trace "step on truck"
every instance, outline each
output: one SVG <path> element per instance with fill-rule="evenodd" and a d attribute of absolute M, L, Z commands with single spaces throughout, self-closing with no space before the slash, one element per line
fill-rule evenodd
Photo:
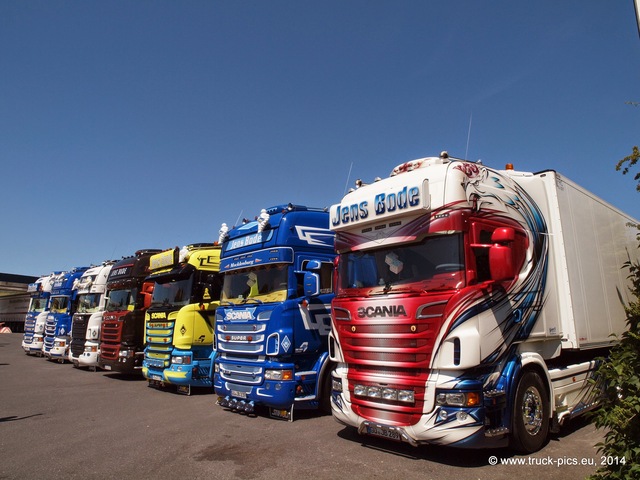
<path fill-rule="evenodd" d="M 38 278 L 35 282 L 28 285 L 28 292 L 30 296 L 30 302 L 25 319 L 25 324 L 22 345 L 22 347 L 26 354 L 30 355 L 34 354 L 38 356 L 42 355 L 44 340 L 44 329 L 48 312 L 48 305 L 54 277 L 61 272 L 56 272 L 49 275 Z"/>
<path fill-rule="evenodd" d="M 140 373 L 144 354 L 144 315 L 151 302 L 153 290 L 153 282 L 144 282 L 150 272 L 149 267 L 150 256 L 161 251 L 153 248 L 153 250 L 139 250 L 134 255 L 124 258 L 113 265 L 107 280 L 107 302 L 103 316 L 103 321 L 100 333 L 100 341 L 98 365 L 101 369 L 129 375 Z"/>
<path fill-rule="evenodd" d="M 89 267 L 76 267 L 69 271 L 61 273 L 54 278 L 51 293 L 49 305 L 49 311 L 46 322 L 43 349 L 43 355 L 50 360 L 56 360 L 60 363 L 66 363 L 71 339 L 71 330 L 72 318 L 77 308 L 77 287 L 80 278 Z"/>
<path fill-rule="evenodd" d="M 213 356 L 215 352 L 214 341 L 215 310 L 219 304 L 221 286 L 220 261 L 220 247 L 211 243 L 187 245 L 181 249 L 175 248 L 153 255 L 150 260 L 150 275 L 146 281 L 154 284 L 151 304 L 145 315 L 145 332 L 146 344 L 142 372 L 150 386 L 159 388 L 174 384 L 178 393 L 191 394 L 191 387 L 204 387 L 213 390 L 212 379 Z"/>
<path fill-rule="evenodd" d="M 624 332 L 626 319 L 622 303 L 630 300 L 628 272 L 621 268 L 630 257 L 636 262 L 638 252 L 633 219 L 554 171 L 534 173 L 491 169 L 480 164 L 454 159 L 444 152 L 438 157 L 420 159 L 398 165 L 388 178 L 357 188 L 330 209 L 338 259 L 336 294 L 332 307 L 331 359 L 336 362 L 331 406 L 335 420 L 364 434 L 417 444 L 435 444 L 470 448 L 511 446 L 515 451 L 532 452 L 544 446 L 549 430 L 596 406 L 598 390 L 590 380 L 599 355 L 605 355 L 614 335 Z"/>
<path fill-rule="evenodd" d="M 113 261 L 106 261 L 100 265 L 89 268 L 81 277 L 77 286 L 77 308 L 72 320 L 71 343 L 69 350 L 69 361 L 76 367 L 86 367 L 95 372 L 98 365 L 99 339 L 101 325 L 106 302 L 106 286 L 108 277 L 114 263 Z"/>
<path fill-rule="evenodd" d="M 222 249 L 221 270 L 224 274 L 221 304 L 216 313 L 216 341 L 218 354 L 215 360 L 214 383 L 218 405 L 240 412 L 253 413 L 257 407 L 268 407 L 271 416 L 292 421 L 294 409 L 328 408 L 331 364 L 328 360 L 327 341 L 330 325 L 330 303 L 333 296 L 332 284 L 334 260 L 333 235 L 329 228 L 329 211 L 288 204 L 264 209 L 256 220 L 230 230 L 224 223 L 221 231 Z"/>

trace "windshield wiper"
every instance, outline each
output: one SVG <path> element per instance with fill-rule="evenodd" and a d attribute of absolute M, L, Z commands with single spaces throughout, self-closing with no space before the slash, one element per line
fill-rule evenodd
<path fill-rule="evenodd" d="M 249 302 L 250 301 L 257 302 L 255 303 L 261 304 L 264 302 L 260 300 L 255 298 L 245 298 L 242 302 L 242 304 L 245 304 Z"/>
<path fill-rule="evenodd" d="M 422 291 L 421 289 L 409 286 L 393 284 L 389 282 L 384 285 L 384 287 L 380 286 L 369 290 L 368 295 L 385 295 L 391 292 L 395 294 L 404 293 L 419 293 Z"/>

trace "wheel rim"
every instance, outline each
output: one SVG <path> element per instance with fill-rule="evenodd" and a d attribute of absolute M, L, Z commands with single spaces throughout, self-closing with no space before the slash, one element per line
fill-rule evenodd
<path fill-rule="evenodd" d="M 543 409 L 542 398 L 538 389 L 531 385 L 524 393 L 522 408 L 522 417 L 525 430 L 528 434 L 533 436 L 538 434 L 542 428 L 543 422 Z"/>

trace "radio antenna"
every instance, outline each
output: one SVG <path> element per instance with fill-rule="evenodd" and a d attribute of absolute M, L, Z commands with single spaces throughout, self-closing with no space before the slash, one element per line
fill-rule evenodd
<path fill-rule="evenodd" d="M 470 114 L 469 126 L 468 129 L 468 133 L 466 149 L 465 154 L 465 160 L 468 160 L 468 152 L 470 140 L 470 136 L 472 123 L 472 111 Z"/>
<path fill-rule="evenodd" d="M 346 195 L 349 182 L 351 173 L 352 172 L 353 162 L 351 162 L 351 163 L 344 190 L 343 196 Z"/>
<path fill-rule="evenodd" d="M 241 210 L 235 223 L 234 226 L 237 226 L 239 221 L 240 221 L 243 211 L 244 210 Z"/>

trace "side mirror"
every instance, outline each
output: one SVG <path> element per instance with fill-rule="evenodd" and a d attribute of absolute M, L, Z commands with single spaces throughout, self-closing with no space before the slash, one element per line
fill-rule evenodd
<path fill-rule="evenodd" d="M 144 282 L 142 291 L 140 294 L 142 297 L 143 303 L 143 307 L 145 310 L 149 308 L 151 304 L 152 298 L 153 286 L 155 285 L 152 283 L 145 283 Z"/>
<path fill-rule="evenodd" d="M 504 227 L 506 228 L 498 228 L 493 232 L 491 240 L 493 244 L 489 250 L 489 264 L 492 281 L 506 281 L 514 278 L 516 274 L 513 256 L 513 251 L 511 245 L 515 238 L 515 232 L 513 228 Z"/>
<path fill-rule="evenodd" d="M 304 277 L 304 292 L 305 296 L 311 297 L 312 296 L 316 296 L 320 294 L 320 278 L 317 273 L 309 272 L 305 272 Z"/>
<path fill-rule="evenodd" d="M 144 292 L 141 294 L 143 298 L 143 307 L 145 310 L 149 308 L 151 304 L 152 295 L 148 293 Z"/>
<path fill-rule="evenodd" d="M 304 268 L 305 271 L 316 271 L 321 269 L 322 265 L 320 261 L 316 260 L 311 260 L 309 261 L 308 261 Z"/>

